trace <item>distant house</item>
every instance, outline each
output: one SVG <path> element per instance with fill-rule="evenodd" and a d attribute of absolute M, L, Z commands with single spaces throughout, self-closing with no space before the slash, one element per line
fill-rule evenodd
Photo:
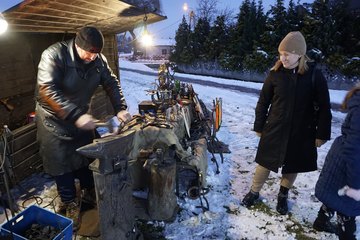
<path fill-rule="evenodd" d="M 146 56 L 146 58 L 150 58 L 156 60 L 164 59 L 168 59 L 170 55 L 170 54 L 173 49 L 175 45 L 175 40 L 171 38 L 166 38 L 168 39 L 156 39 L 152 40 L 154 41 L 153 45 L 145 48 L 146 47 L 141 47 L 145 49 L 142 49 Z"/>

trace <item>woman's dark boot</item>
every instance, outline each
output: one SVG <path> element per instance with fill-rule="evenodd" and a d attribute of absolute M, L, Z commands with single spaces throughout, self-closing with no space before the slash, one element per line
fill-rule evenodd
<path fill-rule="evenodd" d="M 285 187 L 281 186 L 280 185 L 280 190 L 278 196 L 278 200 L 277 204 L 276 209 L 281 215 L 284 215 L 288 213 L 288 205 L 287 201 L 288 197 L 288 193 L 289 189 Z"/>
<path fill-rule="evenodd" d="M 334 216 L 334 212 L 333 210 L 328 208 L 324 205 L 323 204 L 318 212 L 318 215 L 316 219 L 313 224 L 313 228 L 318 231 L 323 232 L 333 233 L 338 234 L 338 229 L 336 224 L 334 224 L 330 221 L 333 216 Z"/>
<path fill-rule="evenodd" d="M 254 192 L 250 190 L 245 196 L 243 200 L 242 201 L 242 205 L 243 205 L 248 208 L 254 205 L 256 200 L 260 199 L 259 198 L 259 194 L 258 192 Z"/>
<path fill-rule="evenodd" d="M 339 232 L 338 237 L 339 235 L 339 240 L 356 240 L 355 234 L 356 230 L 356 224 L 355 217 L 350 217 L 343 215 L 340 213 L 337 214 L 337 219 Z"/>

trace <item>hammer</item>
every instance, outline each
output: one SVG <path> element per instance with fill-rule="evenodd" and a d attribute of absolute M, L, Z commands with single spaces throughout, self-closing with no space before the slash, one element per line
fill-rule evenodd
<path fill-rule="evenodd" d="M 106 127 L 108 129 L 109 133 L 113 133 L 114 132 L 114 128 L 111 122 L 110 121 L 104 122 L 99 121 L 101 120 L 95 120 L 94 122 L 96 127 Z"/>

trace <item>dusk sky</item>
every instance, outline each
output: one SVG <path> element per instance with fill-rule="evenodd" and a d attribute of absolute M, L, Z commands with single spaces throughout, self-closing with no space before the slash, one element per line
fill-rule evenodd
<path fill-rule="evenodd" d="M 183 6 L 185 2 L 191 9 L 195 11 L 198 6 L 199 0 L 160 0 L 163 13 L 168 17 L 166 20 L 156 23 L 150 26 L 149 29 L 153 31 L 153 34 L 159 37 L 163 38 L 174 37 L 180 23 L 184 14 L 186 14 L 188 20 L 188 13 L 184 13 Z M 239 8 L 243 1 L 244 0 L 217 0 L 218 6 L 219 11 L 226 9 L 232 9 L 235 14 L 239 13 Z M 268 11 L 272 5 L 276 4 L 276 0 L 263 0 L 264 11 Z M 313 0 L 300 0 L 300 3 L 308 3 L 313 2 Z M 289 0 L 284 0 L 285 7 L 287 8 Z M 298 0 L 293 0 L 294 4 Z"/>
<path fill-rule="evenodd" d="M 198 6 L 198 0 L 160 0 L 162 13 L 167 16 L 166 20 L 153 24 L 149 27 L 149 31 L 158 38 L 167 38 L 171 37 L 173 38 L 178 27 L 184 14 L 187 15 L 183 8 L 184 3 L 187 3 L 190 9 L 195 11 Z M 226 8 L 233 9 L 234 13 L 238 13 L 241 4 L 244 0 L 218 0 L 218 7 L 220 11 Z M 0 5 L 0 12 L 4 11 L 9 8 L 23 1 L 21 0 L 1 0 Z M 263 0 L 263 4 L 265 11 L 269 10 L 271 5 L 275 4 L 276 0 Z M 301 0 L 300 3 L 309 2 L 313 2 L 313 0 Z M 288 5 L 288 0 L 284 0 L 286 8 Z M 295 4 L 298 1 L 294 0 Z"/>

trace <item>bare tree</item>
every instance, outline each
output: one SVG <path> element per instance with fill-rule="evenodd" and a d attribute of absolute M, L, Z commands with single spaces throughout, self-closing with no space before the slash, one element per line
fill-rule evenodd
<path fill-rule="evenodd" d="M 226 8 L 219 11 L 218 15 L 220 16 L 224 16 L 224 19 L 227 26 L 233 25 L 236 21 L 236 14 L 234 9 L 232 8 L 226 7 Z M 240 9 L 235 9 L 238 10 Z"/>
<path fill-rule="evenodd" d="M 218 13 L 217 7 L 218 1 L 219 0 L 198 0 L 198 8 L 196 9 L 197 13 L 197 18 L 205 18 L 210 22 L 212 22 L 216 17 Z"/>

